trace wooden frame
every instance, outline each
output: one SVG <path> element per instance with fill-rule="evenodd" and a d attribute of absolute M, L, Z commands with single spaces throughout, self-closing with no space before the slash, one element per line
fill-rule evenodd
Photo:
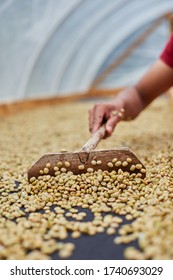
<path fill-rule="evenodd" d="M 92 89 L 86 92 L 76 93 L 70 95 L 64 96 L 58 96 L 46 98 L 33 99 L 21 100 L 13 102 L 9 102 L 0 104 L 0 116 L 3 116 L 19 112 L 25 110 L 32 109 L 37 107 L 51 105 L 60 104 L 77 101 L 87 99 L 101 98 L 112 97 L 122 90 L 124 88 L 117 88 L 115 89 Z"/>

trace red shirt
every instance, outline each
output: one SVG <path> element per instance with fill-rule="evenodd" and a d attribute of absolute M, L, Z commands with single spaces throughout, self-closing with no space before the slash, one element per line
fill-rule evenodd
<path fill-rule="evenodd" d="M 166 45 L 160 57 L 163 62 L 169 66 L 173 68 L 173 35 L 172 35 Z"/>

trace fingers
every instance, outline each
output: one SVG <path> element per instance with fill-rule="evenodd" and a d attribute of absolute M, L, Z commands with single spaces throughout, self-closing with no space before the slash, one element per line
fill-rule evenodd
<path fill-rule="evenodd" d="M 100 127 L 102 125 L 103 121 L 106 111 L 106 110 L 105 106 L 101 104 L 96 104 L 98 105 L 95 105 L 93 109 L 89 110 L 89 125 L 90 131 L 91 133 L 95 133 Z"/>
<path fill-rule="evenodd" d="M 89 110 L 89 125 L 90 131 L 91 133 L 95 133 L 100 127 L 103 123 L 104 121 L 106 130 L 106 135 L 105 137 L 111 136 L 112 133 L 117 123 L 123 119 L 124 119 L 124 108 L 119 106 L 116 106 L 116 107 L 111 104 L 98 104 L 93 107 L 93 108 Z"/>
<path fill-rule="evenodd" d="M 122 108 L 118 111 L 112 111 L 108 120 L 106 124 L 106 131 L 108 135 L 108 136 L 112 136 L 111 135 L 114 129 L 118 122 L 120 122 L 124 117 L 124 108 Z"/>
<path fill-rule="evenodd" d="M 93 120 L 94 108 L 90 109 L 89 110 L 89 131 L 92 133 Z"/>
<path fill-rule="evenodd" d="M 110 137 L 114 129 L 117 124 L 121 119 L 119 116 L 115 116 L 110 118 L 109 119 L 106 124 L 105 126 L 108 137 L 109 135 Z"/>

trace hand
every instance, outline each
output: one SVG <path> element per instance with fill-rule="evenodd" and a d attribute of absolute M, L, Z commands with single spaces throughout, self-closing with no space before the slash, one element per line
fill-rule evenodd
<path fill-rule="evenodd" d="M 117 123 L 123 119 L 124 111 L 123 104 L 120 103 L 115 105 L 112 101 L 111 103 L 99 103 L 94 106 L 90 111 L 89 109 L 89 124 L 90 132 L 93 133 L 97 131 L 101 125 L 105 123 L 106 133 L 105 137 L 110 136 L 111 136 L 112 133 Z"/>
<path fill-rule="evenodd" d="M 122 120 L 128 120 L 133 119 L 141 112 L 143 108 L 143 104 L 139 94 L 136 88 L 130 88 L 128 89 L 123 91 L 119 93 L 113 101 L 108 103 L 101 103 L 97 104 L 90 110 L 89 111 L 89 128 L 91 133 L 93 133 L 97 131 L 102 124 L 105 124 L 106 132 L 105 138 L 106 137 L 111 135 L 118 122 Z"/>

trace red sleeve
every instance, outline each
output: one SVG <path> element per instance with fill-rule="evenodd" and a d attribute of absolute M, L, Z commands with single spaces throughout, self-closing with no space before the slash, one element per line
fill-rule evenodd
<path fill-rule="evenodd" d="M 166 45 L 160 57 L 163 62 L 169 66 L 173 68 L 173 35 L 172 35 Z"/>

